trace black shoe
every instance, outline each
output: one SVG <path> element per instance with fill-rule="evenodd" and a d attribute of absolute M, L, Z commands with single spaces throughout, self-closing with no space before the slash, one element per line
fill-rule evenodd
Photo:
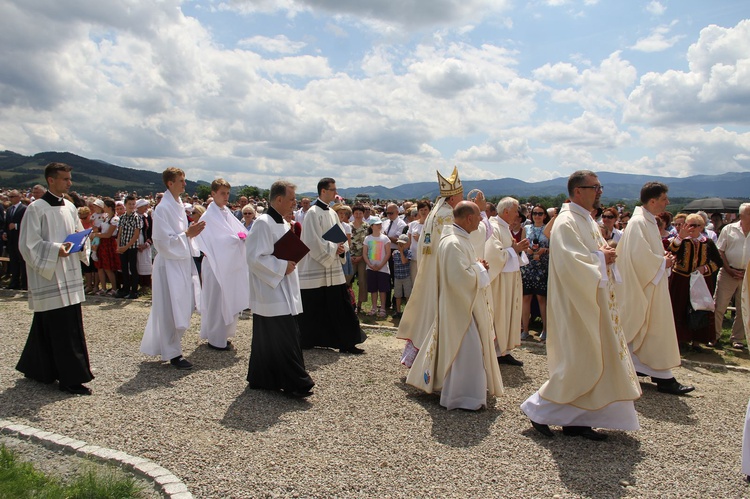
<path fill-rule="evenodd" d="M 313 392 L 309 390 L 305 391 L 299 390 L 286 391 L 285 389 L 285 393 L 294 398 L 298 398 L 300 399 L 308 397 L 314 394 L 313 393 Z"/>
<path fill-rule="evenodd" d="M 402 313 L 400 312 L 396 312 L 398 313 L 394 313 L 392 316 L 393 319 L 400 319 L 402 317 Z"/>
<path fill-rule="evenodd" d="M 125 298 L 128 294 L 128 293 L 122 290 L 118 290 L 115 294 L 114 296 L 117 298 Z"/>
<path fill-rule="evenodd" d="M 546 437 L 551 438 L 555 436 L 547 424 L 541 424 L 537 423 L 532 420 L 531 421 L 532 427 L 538 432 Z"/>
<path fill-rule="evenodd" d="M 178 356 L 170 360 L 171 365 L 178 369 L 183 370 L 188 370 L 193 368 L 193 364 L 188 361 L 182 356 Z"/>
<path fill-rule="evenodd" d="M 587 439 L 595 441 L 602 441 L 607 439 L 607 435 L 597 432 L 590 427 L 580 426 L 563 426 L 563 434 L 567 436 L 580 436 Z"/>
<path fill-rule="evenodd" d="M 227 340 L 227 345 L 224 347 L 218 347 L 213 345 L 209 343 L 207 343 L 208 347 L 215 350 L 226 351 L 228 351 L 232 349 L 232 343 L 228 341 Z"/>
<path fill-rule="evenodd" d="M 59 387 L 60 391 L 76 395 L 91 395 L 92 393 L 90 389 L 85 386 L 81 384 L 76 384 L 72 385 L 60 385 Z"/>
<path fill-rule="evenodd" d="M 508 354 L 501 356 L 497 357 L 498 364 L 503 364 L 517 366 L 522 366 L 524 365 L 523 361 L 516 359 L 510 354 Z"/>
<path fill-rule="evenodd" d="M 649 376 L 643 373 L 639 372 L 636 371 L 637 378 L 638 377 L 647 377 Z"/>
<path fill-rule="evenodd" d="M 350 346 L 352 347 L 342 348 L 340 350 L 341 353 L 348 353 L 356 355 L 360 355 L 365 353 L 366 352 L 362 349 L 355 346 Z"/>
<path fill-rule="evenodd" d="M 651 377 L 652 379 L 657 385 L 657 389 L 659 392 L 671 394 L 676 395 L 683 395 L 693 391 L 695 388 L 692 386 L 686 386 L 679 383 L 675 378 L 667 379 L 660 379 Z"/>
<path fill-rule="evenodd" d="M 139 298 L 137 293 L 131 293 L 127 295 L 126 294 L 125 298 L 130 300 Z"/>

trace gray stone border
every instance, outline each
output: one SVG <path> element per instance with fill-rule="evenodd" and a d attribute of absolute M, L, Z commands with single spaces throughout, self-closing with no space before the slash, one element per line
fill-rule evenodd
<path fill-rule="evenodd" d="M 169 499 L 193 499 L 192 495 L 185 484 L 169 470 L 148 459 L 130 455 L 124 452 L 89 444 L 86 442 L 70 438 L 62 435 L 6 420 L 0 418 L 0 434 L 4 434 L 33 442 L 55 451 L 60 451 L 118 466 L 123 468 L 152 482 L 155 489 Z"/>

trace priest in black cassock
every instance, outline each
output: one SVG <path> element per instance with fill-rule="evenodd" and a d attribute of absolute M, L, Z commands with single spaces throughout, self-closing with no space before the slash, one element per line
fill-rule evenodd
<path fill-rule="evenodd" d="M 283 216 L 291 215 L 296 204 L 295 185 L 285 181 L 277 181 L 271 186 L 269 198 L 270 208 L 254 222 L 246 242 L 246 255 L 249 268 L 250 288 L 250 307 L 253 312 L 253 330 L 252 347 L 247 378 L 251 388 L 281 390 L 294 397 L 303 398 L 309 396 L 314 383 L 306 371 L 300 341 L 300 332 L 295 316 L 302 312 L 302 305 L 299 281 L 295 262 L 277 258 L 274 254 L 274 244 L 292 228 Z"/>
<path fill-rule="evenodd" d="M 72 185 L 70 166 L 63 163 L 50 163 L 45 168 L 44 174 L 48 185 L 48 191 L 28 207 L 22 223 L 19 238 L 19 249 L 26 263 L 29 295 L 29 305 L 33 313 L 33 320 L 27 341 L 16 368 L 27 377 L 45 383 L 51 383 L 58 379 L 60 391 L 81 395 L 91 395 L 91 390 L 82 384 L 95 378 L 91 372 L 83 327 L 81 304 L 85 299 L 80 262 L 88 263 L 89 247 L 88 239 L 83 251 L 70 254 L 71 244 L 64 242 L 67 235 L 84 230 L 74 204 L 63 198 Z"/>

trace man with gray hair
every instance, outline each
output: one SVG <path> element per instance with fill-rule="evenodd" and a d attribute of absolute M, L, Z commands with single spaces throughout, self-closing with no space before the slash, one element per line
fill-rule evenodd
<path fill-rule="evenodd" d="M 485 242 L 485 257 L 489 265 L 490 285 L 492 292 L 492 309 L 496 339 L 495 344 L 498 363 L 523 367 L 523 362 L 513 357 L 510 352 L 521 343 L 520 330 L 523 290 L 520 267 L 529 261 L 521 261 L 521 255 L 529 246 L 529 242 L 525 237 L 517 243 L 510 231 L 510 224 L 518 218 L 519 201 L 511 197 L 504 197 L 497 205 L 497 216 L 491 217 L 492 236 Z"/>
<path fill-rule="evenodd" d="M 717 246 L 723 261 L 723 265 L 718 274 L 714 296 L 715 304 L 714 316 L 717 342 L 721 335 L 724 315 L 733 296 L 736 309 L 736 315 L 733 322 L 730 340 L 734 349 L 744 349 L 742 341 L 745 336 L 745 332 L 743 324 L 743 311 L 740 305 L 742 284 L 747 263 L 750 258 L 750 208 L 750 203 L 743 203 L 739 209 L 739 221 L 726 225 L 720 233 Z"/>

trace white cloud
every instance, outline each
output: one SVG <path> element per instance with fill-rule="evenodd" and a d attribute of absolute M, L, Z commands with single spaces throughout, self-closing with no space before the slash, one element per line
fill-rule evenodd
<path fill-rule="evenodd" d="M 674 21 L 668 25 L 661 25 L 654 28 L 648 36 L 640 39 L 632 46 L 630 48 L 633 50 L 644 52 L 658 52 L 666 50 L 672 47 L 685 36 L 683 35 L 677 35 L 670 37 L 667 36 L 672 28 L 678 23 Z"/>
<path fill-rule="evenodd" d="M 306 46 L 306 42 L 294 42 L 290 40 L 284 35 L 278 35 L 274 37 L 256 36 L 240 40 L 237 44 L 239 47 L 258 48 L 264 51 L 269 52 L 287 54 L 296 54 Z"/>
<path fill-rule="evenodd" d="M 750 95 L 750 20 L 743 20 L 732 28 L 723 28 L 713 25 L 702 29 L 698 41 L 689 47 L 687 56 L 690 71 L 668 70 L 662 73 L 651 72 L 642 76 L 638 85 L 631 93 L 624 109 L 624 120 L 633 123 L 651 123 L 662 125 L 694 123 L 698 124 L 721 123 L 750 124 L 747 103 Z"/>
<path fill-rule="evenodd" d="M 654 16 L 661 16 L 666 12 L 666 8 L 660 1 L 656 0 L 652 0 L 646 7 L 647 12 Z"/>
<path fill-rule="evenodd" d="M 397 27 L 409 30 L 448 25 L 460 28 L 468 23 L 479 21 L 490 15 L 501 13 L 509 9 L 511 4 L 510 0 L 414 0 L 407 2 L 395 2 L 391 0 L 372 0 L 367 2 L 344 0 L 236 0 L 220 4 L 222 10 L 232 10 L 247 14 L 259 12 L 269 13 L 278 12 L 286 12 L 292 17 L 304 11 L 323 11 L 335 16 L 349 16 L 377 28 L 378 32 L 385 32 Z"/>

